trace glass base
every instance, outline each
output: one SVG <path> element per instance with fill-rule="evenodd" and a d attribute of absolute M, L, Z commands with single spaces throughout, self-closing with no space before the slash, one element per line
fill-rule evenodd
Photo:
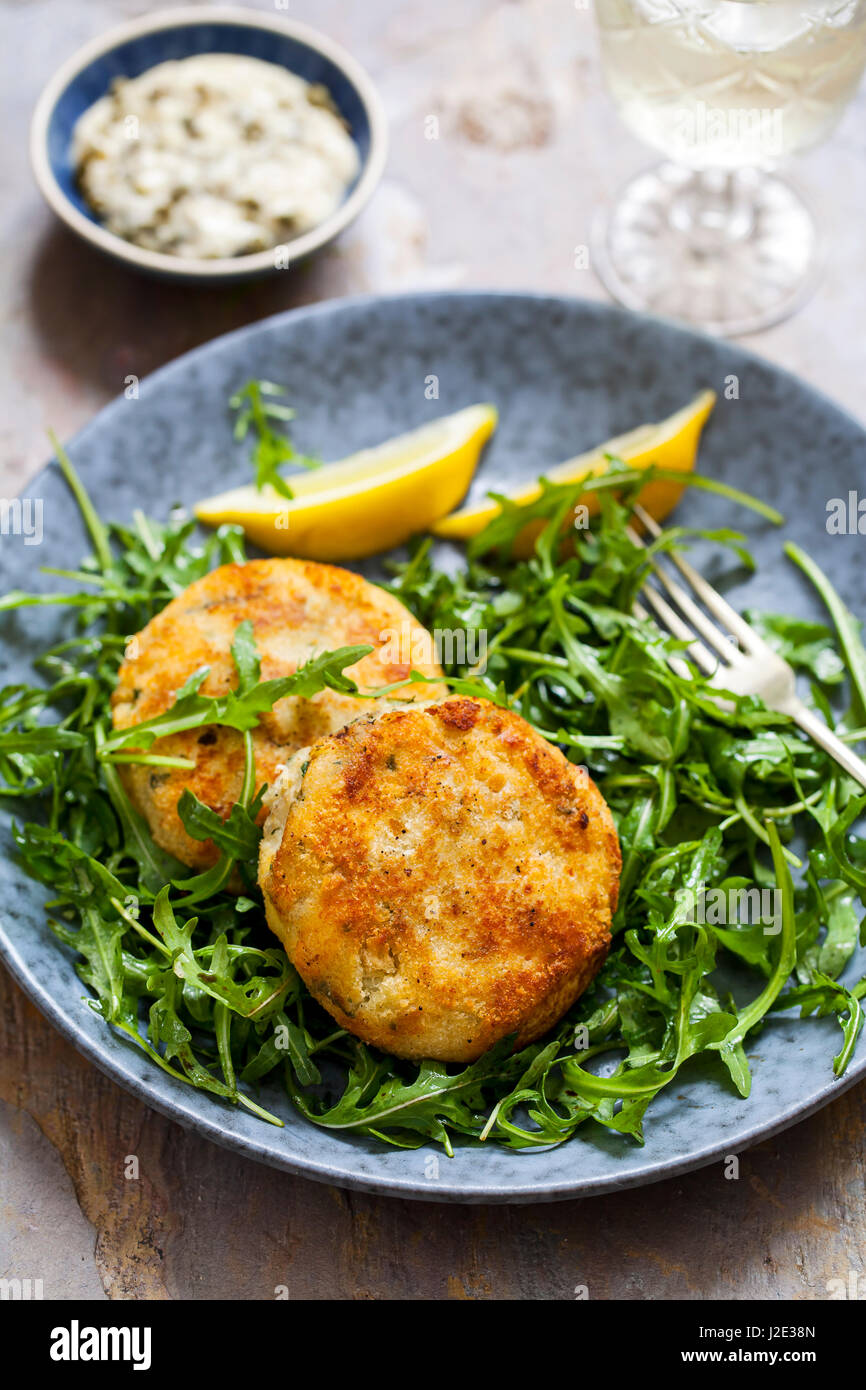
<path fill-rule="evenodd" d="M 598 275 L 611 294 L 627 307 L 681 320 L 722 335 L 746 334 L 789 316 L 813 290 L 819 274 L 819 237 L 814 218 L 797 192 L 776 175 L 754 170 L 696 172 L 665 162 L 629 181 L 613 208 L 600 215 L 593 230 L 592 261 Z"/>

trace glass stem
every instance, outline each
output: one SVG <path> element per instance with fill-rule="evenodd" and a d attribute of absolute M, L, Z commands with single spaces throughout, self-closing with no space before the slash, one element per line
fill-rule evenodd
<path fill-rule="evenodd" d="M 753 198 L 748 175 L 751 171 L 710 170 L 693 173 L 669 207 L 670 227 L 681 234 L 687 234 L 693 247 L 711 254 L 722 243 L 747 239 L 752 232 L 755 220 Z"/>

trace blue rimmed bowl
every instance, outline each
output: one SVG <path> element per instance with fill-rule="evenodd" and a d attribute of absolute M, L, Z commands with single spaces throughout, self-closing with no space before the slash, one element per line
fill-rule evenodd
<path fill-rule="evenodd" d="M 348 52 L 308 26 L 279 17 L 260 16 L 237 8 L 199 9 L 185 8 L 144 16 L 88 43 L 67 61 L 47 84 L 36 106 L 31 127 L 30 154 L 36 182 L 51 208 L 74 233 L 102 252 L 142 272 L 187 281 L 239 281 L 277 269 L 273 248 L 248 255 L 222 259 L 188 259 L 145 250 L 105 229 L 79 192 L 72 156 L 73 131 L 79 116 L 104 94 L 117 77 L 135 77 L 162 62 L 208 53 L 232 53 L 276 63 L 307 81 L 326 85 L 359 150 L 359 172 L 338 209 L 321 224 L 284 244 L 284 256 L 291 265 L 332 241 L 362 211 L 382 175 L 387 153 L 387 124 L 380 98 L 370 78 Z"/>

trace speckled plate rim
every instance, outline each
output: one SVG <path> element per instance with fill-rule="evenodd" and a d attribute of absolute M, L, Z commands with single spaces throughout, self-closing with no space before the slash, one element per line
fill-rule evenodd
<path fill-rule="evenodd" d="M 209 260 L 179 258 L 147 250 L 127 241 L 86 217 L 69 201 L 55 176 L 48 157 L 47 136 L 53 110 L 66 88 L 90 63 L 127 41 L 149 34 L 194 25 L 233 25 L 268 31 L 292 38 L 318 51 L 343 71 L 357 91 L 367 112 L 370 135 L 369 153 L 355 188 L 331 216 L 310 231 L 285 243 L 284 250 L 291 265 L 326 245 L 355 220 L 370 199 L 384 172 L 388 150 L 388 123 L 379 93 L 364 69 L 344 48 L 311 26 L 287 17 L 261 15 L 241 8 L 222 6 L 212 8 L 187 7 L 150 13 L 116 27 L 86 43 L 65 61 L 49 80 L 38 99 L 31 121 L 29 144 L 31 166 L 38 188 L 53 211 L 70 229 L 100 251 L 131 266 L 164 277 L 184 280 L 223 281 L 242 280 L 275 270 L 274 248 L 250 255 Z"/>
<path fill-rule="evenodd" d="M 224 1148 L 274 1168 L 315 1181 L 359 1191 L 422 1201 L 467 1204 L 527 1204 L 571 1200 L 644 1186 L 706 1167 L 784 1132 L 839 1097 L 866 1076 L 866 1053 L 853 1061 L 843 1079 L 831 1079 L 811 1089 L 802 1101 L 762 1124 L 748 1120 L 748 1101 L 744 1102 L 743 1121 L 720 1141 L 708 1142 L 679 1157 L 650 1162 L 636 1170 L 625 1165 L 622 1173 L 560 1182 L 533 1181 L 530 1174 L 533 1157 L 542 1157 L 546 1150 L 514 1156 L 527 1165 L 527 1181 L 506 1183 L 448 1183 L 447 1178 L 423 1185 L 415 1176 L 367 1176 L 348 1160 L 358 1150 L 346 1143 L 347 1164 L 333 1160 L 317 1161 L 269 1149 L 256 1137 L 250 1138 L 219 1122 L 238 1117 L 216 1103 L 204 1115 L 191 1103 L 199 1094 L 154 1068 L 143 1081 L 134 1065 L 147 1059 L 105 1029 L 106 1044 L 91 1038 L 75 1018 L 42 986 L 8 936 L 0 908 L 0 956 L 24 992 L 65 1038 L 103 1073 L 153 1109 Z M 354 310 L 408 302 L 437 302 L 455 297 L 456 291 L 428 291 L 393 295 L 364 295 L 297 308 L 234 330 L 165 364 L 146 379 L 149 390 L 157 389 L 162 378 L 219 343 L 223 347 L 242 341 L 250 334 Z M 479 301 L 521 300 L 538 307 L 557 305 L 588 308 L 620 319 L 637 320 L 685 342 L 718 343 L 712 339 L 664 319 L 573 297 L 526 291 L 470 290 L 463 297 Z M 864 426 L 829 397 L 764 357 L 738 345 L 730 345 L 740 360 L 760 367 L 838 417 L 866 439 Z M 86 444 L 89 434 L 111 418 L 124 402 L 119 399 L 109 403 L 68 443 L 71 450 Z M 780 1024 L 788 1015 L 776 1014 L 773 1019 Z M 648 1156 L 652 1143 L 639 1152 Z"/>
<path fill-rule="evenodd" d="M 757 1128 L 746 1123 L 741 1134 L 729 1135 L 723 1143 L 707 1144 L 678 1160 L 664 1160 L 618 1177 L 605 1177 L 544 1186 L 531 1182 L 503 1185 L 480 1185 L 476 1188 L 442 1182 L 422 1186 L 416 1178 L 365 1179 L 354 1167 L 299 1159 L 290 1154 L 279 1155 L 257 1143 L 232 1133 L 186 1104 L 187 1087 L 161 1072 L 154 1074 L 174 1092 L 173 1099 L 164 1098 L 136 1075 L 124 1056 L 111 1056 L 94 1043 L 33 976 L 6 935 L 0 915 L 0 955 L 15 980 L 40 1011 L 75 1048 L 78 1053 L 96 1065 L 98 1070 L 146 1105 L 184 1128 L 244 1157 L 284 1172 L 320 1183 L 380 1195 L 437 1203 L 522 1205 L 572 1200 L 640 1187 L 695 1171 L 770 1139 L 808 1118 L 855 1085 L 866 1074 L 866 1058 L 853 1063 L 843 1079 L 830 1081 L 793 1112 Z M 520 1156 L 529 1165 L 539 1150 Z M 225 1113 L 215 1104 L 215 1114 Z"/>

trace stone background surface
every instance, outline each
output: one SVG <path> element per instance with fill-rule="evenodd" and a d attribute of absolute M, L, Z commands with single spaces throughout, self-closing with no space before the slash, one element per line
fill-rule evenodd
<path fill-rule="evenodd" d="M 0 970 L 0 1279 L 41 1279 L 46 1299 L 270 1299 L 283 1286 L 292 1298 L 572 1299 L 584 1287 L 592 1298 L 823 1299 L 866 1266 L 866 1086 L 856 1087 L 821 1114 L 743 1156 L 736 1182 L 717 1167 L 633 1193 L 535 1208 L 446 1208 L 338 1192 L 254 1166 L 185 1133 L 127 1096 L 71 1051 Z M 592 215 L 649 156 L 621 127 L 603 89 L 590 12 L 568 0 L 290 0 L 288 14 L 311 22 L 350 48 L 381 86 L 392 128 L 392 151 L 386 178 L 372 205 L 340 244 L 297 273 L 224 292 L 163 286 L 138 279 L 89 253 L 53 222 L 29 179 L 26 125 L 36 96 L 55 66 L 90 36 L 150 8 L 136 0 L 2 0 L 4 122 L 0 154 L 0 430 L 0 495 L 11 497 L 46 459 L 45 428 L 67 436 L 121 389 L 127 373 L 142 376 L 201 341 L 279 310 L 331 296 L 430 287 L 532 288 L 603 298 L 592 270 L 575 270 L 575 247 L 588 243 Z M 819 292 L 795 318 L 749 340 L 749 345 L 798 373 L 864 418 L 864 225 L 866 221 L 866 92 L 862 92 L 828 145 L 799 162 L 798 180 L 822 215 L 828 239 L 827 269 Z M 127 1155 L 138 1157 L 139 1179 L 123 1176 Z M 439 139 L 427 139 L 430 116 L 438 118 Z"/>

